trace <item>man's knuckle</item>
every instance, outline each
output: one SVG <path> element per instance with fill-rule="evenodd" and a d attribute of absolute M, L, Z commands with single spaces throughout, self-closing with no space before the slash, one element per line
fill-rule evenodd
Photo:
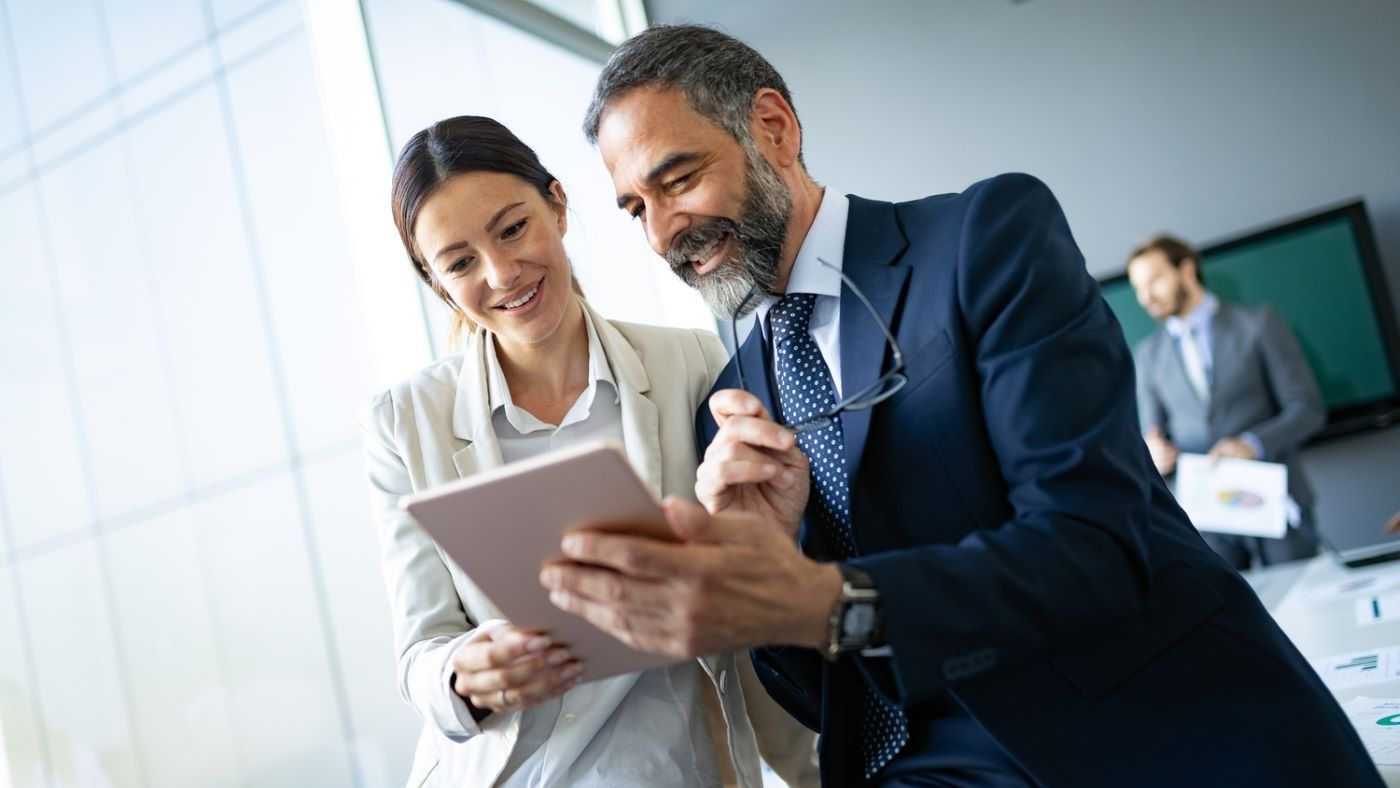
<path fill-rule="evenodd" d="M 609 628 L 622 638 L 629 641 L 635 637 L 634 629 L 628 617 L 622 611 L 612 610 L 608 616 L 609 622 Z"/>
<path fill-rule="evenodd" d="M 649 568 L 650 560 L 648 553 L 639 547 L 634 545 L 628 545 L 621 548 L 619 552 L 619 560 L 622 565 L 628 568 L 635 570 L 643 571 Z"/>
<path fill-rule="evenodd" d="M 623 584 L 614 578 L 606 578 L 602 580 L 602 596 L 607 600 L 614 603 L 624 602 L 626 589 Z"/>

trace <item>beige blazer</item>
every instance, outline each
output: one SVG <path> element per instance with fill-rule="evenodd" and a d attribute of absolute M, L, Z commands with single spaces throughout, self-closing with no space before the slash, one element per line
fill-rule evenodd
<path fill-rule="evenodd" d="M 491 421 L 484 352 L 487 333 L 480 329 L 469 338 L 464 354 L 437 362 L 371 399 L 363 418 L 372 511 L 379 532 L 384 575 L 392 611 L 400 693 L 425 722 L 407 785 L 483 786 L 492 784 L 509 758 L 520 723 L 520 713 L 490 715 L 482 724 L 485 733 L 471 737 L 458 720 L 446 682 L 449 655 L 478 623 L 503 616 L 398 505 L 401 496 L 434 487 L 503 464 Z M 693 417 L 727 358 L 714 335 L 698 331 L 609 322 L 597 315 L 585 301 L 619 391 L 625 450 L 642 478 L 659 494 L 692 498 L 697 464 Z M 727 653 L 697 660 L 715 691 L 710 707 L 715 743 L 723 764 L 726 744 L 733 761 L 732 784 L 761 787 L 760 754 L 790 785 L 818 785 L 814 736 L 779 708 L 760 686 L 747 653 Z"/>

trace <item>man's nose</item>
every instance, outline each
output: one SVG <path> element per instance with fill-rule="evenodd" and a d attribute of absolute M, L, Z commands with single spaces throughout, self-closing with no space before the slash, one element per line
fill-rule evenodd
<path fill-rule="evenodd" d="M 686 228 L 685 220 L 679 213 L 661 208 L 653 208 L 649 207 L 644 217 L 645 229 L 649 245 L 659 256 L 666 257 L 676 239 Z"/>

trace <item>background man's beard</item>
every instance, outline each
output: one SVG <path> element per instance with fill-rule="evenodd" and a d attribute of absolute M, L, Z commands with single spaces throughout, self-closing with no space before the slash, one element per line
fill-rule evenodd
<path fill-rule="evenodd" d="M 1178 284 L 1173 305 L 1169 313 L 1174 316 L 1184 318 L 1185 307 L 1189 300 L 1186 286 L 1183 284 Z"/>
<path fill-rule="evenodd" d="M 747 193 L 740 211 L 741 223 L 722 218 L 711 220 L 690 230 L 678 240 L 665 257 L 673 272 L 687 284 L 698 291 L 713 313 L 722 318 L 743 317 L 736 311 L 755 287 L 761 292 L 744 304 L 744 314 L 752 312 L 775 283 L 791 209 L 791 197 L 788 189 L 753 144 L 745 145 L 748 170 L 746 181 Z M 696 272 L 692 262 L 696 255 L 726 233 L 734 243 L 732 249 L 715 269 L 702 276 Z"/>

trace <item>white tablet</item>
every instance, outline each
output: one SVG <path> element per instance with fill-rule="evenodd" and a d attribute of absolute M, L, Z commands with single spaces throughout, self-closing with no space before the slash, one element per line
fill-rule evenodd
<path fill-rule="evenodd" d="M 525 629 L 547 632 L 582 661 L 584 682 L 667 664 L 676 660 L 636 651 L 579 617 L 556 608 L 537 579 L 543 562 L 562 556 L 559 543 L 566 530 L 608 524 L 609 530 L 639 533 L 662 539 L 676 539 L 652 494 L 633 470 L 620 446 L 612 441 L 598 441 L 511 464 L 403 500 L 401 504 L 513 624 Z"/>

